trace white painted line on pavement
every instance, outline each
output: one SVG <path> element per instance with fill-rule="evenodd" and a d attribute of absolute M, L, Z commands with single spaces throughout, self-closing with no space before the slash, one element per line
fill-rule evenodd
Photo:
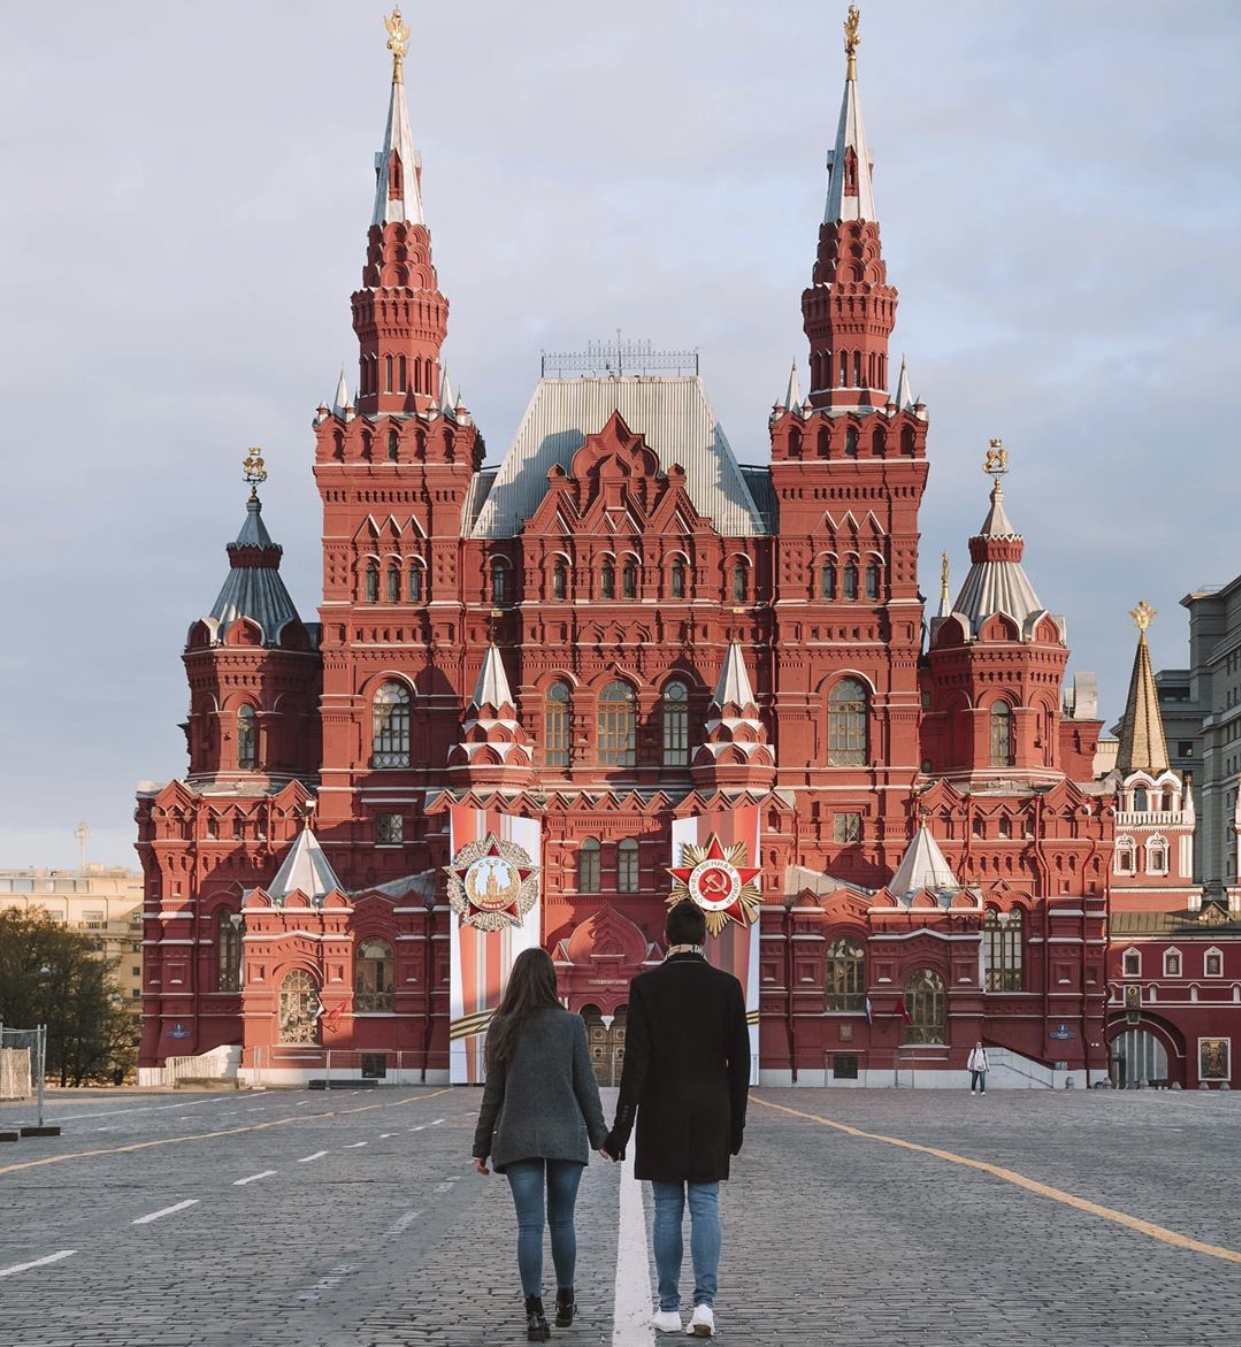
<path fill-rule="evenodd" d="M 172 1105 L 150 1105 L 88 1113 L 78 1113 L 70 1112 L 63 1115 L 49 1116 L 47 1121 L 63 1125 L 108 1116 L 118 1116 L 155 1111 L 179 1110 L 184 1108 L 208 1105 L 217 1101 L 199 1099 L 195 1099 Z M 63 1105 L 66 1101 L 56 1101 L 56 1105 Z"/>
<path fill-rule="evenodd" d="M 352 1143 L 344 1147 L 345 1149 L 365 1147 L 369 1144 L 367 1141 L 361 1141 L 357 1143 Z"/>
<path fill-rule="evenodd" d="M 651 1315 L 652 1297 L 646 1226 L 641 1186 L 633 1174 L 633 1149 L 631 1145 L 622 1166 L 619 1191 L 619 1223 L 614 1300 L 614 1323 L 612 1347 L 649 1347 L 652 1341 Z"/>
<path fill-rule="evenodd" d="M 424 1124 L 409 1129 L 409 1133 L 416 1133 L 425 1130 L 426 1125 Z"/>
<path fill-rule="evenodd" d="M 380 1134 L 379 1139 L 389 1139 L 397 1134 L 391 1133 L 387 1133 L 385 1134 Z"/>
<path fill-rule="evenodd" d="M 434 1120 L 427 1125 L 432 1127 L 441 1125 L 445 1120 L 444 1118 L 441 1118 Z"/>
<path fill-rule="evenodd" d="M 267 1170 L 233 1182 L 233 1186 L 243 1186 L 266 1177 L 276 1175 L 278 1171 L 272 1170 Z"/>
<path fill-rule="evenodd" d="M 301 1101 L 296 1104 L 296 1107 L 304 1107 L 308 1106 L 311 1101 L 305 1100 L 307 1101 Z"/>
<path fill-rule="evenodd" d="M 305 1163 L 316 1160 L 328 1154 L 327 1150 L 322 1150 L 297 1160 L 300 1163 Z"/>
<path fill-rule="evenodd" d="M 34 1268 L 54 1263 L 74 1255 L 77 1251 L 67 1250 L 55 1253 L 36 1260 L 7 1267 L 0 1269 L 0 1277 L 5 1277 Z"/>
<path fill-rule="evenodd" d="M 333 1269 L 331 1274 L 323 1278 L 298 1295 L 298 1300 L 317 1303 L 325 1292 L 330 1290 L 342 1281 L 344 1277 L 350 1274 L 356 1270 L 355 1265 L 341 1265 Z"/>
<path fill-rule="evenodd" d="M 197 1204 L 200 1199 L 187 1199 L 177 1204 L 157 1211 L 130 1222 L 135 1225 L 149 1223 Z"/>
<path fill-rule="evenodd" d="M 436 1185 L 435 1192 L 444 1193 L 450 1191 L 454 1185 L 453 1181 L 447 1181 Z"/>
<path fill-rule="evenodd" d="M 418 1210 L 406 1213 L 391 1225 L 385 1232 L 385 1236 L 396 1236 L 402 1234 L 422 1213 Z"/>

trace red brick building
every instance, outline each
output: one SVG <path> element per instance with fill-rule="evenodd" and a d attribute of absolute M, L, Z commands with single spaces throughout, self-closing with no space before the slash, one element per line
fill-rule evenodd
<path fill-rule="evenodd" d="M 1068 656 L 1063 621 L 1043 609 L 1023 568 L 1023 540 L 1006 516 L 1002 446 L 987 455 L 994 489 L 960 594 L 928 622 L 919 588 L 918 512 L 928 473 L 928 413 L 888 358 L 898 298 L 886 275 L 852 52 L 810 282 L 800 299 L 809 350 L 809 393 L 795 373 L 770 415 L 770 462 L 739 465 L 692 366 L 654 372 L 649 352 L 614 351 L 639 368 L 631 375 L 585 366 L 547 370 L 500 465 L 486 468 L 483 439 L 440 364 L 450 307 L 436 276 L 398 50 L 360 286 L 351 299 L 360 375 L 315 416 L 314 470 L 323 503 L 323 593 L 318 625 L 302 622 L 279 577 L 279 557 L 253 496 L 216 606 L 191 628 L 184 659 L 190 683 L 189 774 L 139 798 L 139 848 L 148 882 L 145 1068 L 215 1049 L 292 1079 L 321 1072 L 324 1052 L 365 1054 L 369 1069 L 443 1079 L 449 1050 L 448 805 L 540 821 L 541 940 L 557 957 L 568 1005 L 587 1014 L 602 1071 L 621 1049 L 627 981 L 660 954 L 674 820 L 759 809 L 760 1053 L 764 1080 L 957 1083 L 977 1037 L 995 1049 L 997 1083 L 1055 1079 L 1055 1066 L 1105 1075 L 1105 922 L 1114 830 L 1112 802 L 1090 770 L 1100 726 L 1089 707 L 1066 713 L 1060 696 Z"/>

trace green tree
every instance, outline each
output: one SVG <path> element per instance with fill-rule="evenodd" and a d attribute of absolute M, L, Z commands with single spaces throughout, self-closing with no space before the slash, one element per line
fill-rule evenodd
<path fill-rule="evenodd" d="M 112 965 L 96 953 L 91 936 L 59 926 L 44 914 L 0 910 L 0 1022 L 17 1029 L 47 1025 L 46 1071 L 63 1085 L 79 1085 L 91 1079 L 107 1077 L 116 1066 L 128 1069 L 134 1057 L 134 1020 L 121 1003 Z"/>

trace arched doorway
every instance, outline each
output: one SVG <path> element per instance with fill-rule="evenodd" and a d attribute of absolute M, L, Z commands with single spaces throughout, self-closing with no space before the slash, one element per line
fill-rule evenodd
<path fill-rule="evenodd" d="M 602 1086 L 619 1085 L 623 1064 L 627 1006 L 620 1006 L 613 1015 L 604 1016 L 596 1005 L 588 1005 L 582 1008 L 581 1013 L 586 1025 L 588 1046 L 596 1080 Z"/>
<path fill-rule="evenodd" d="M 1116 1035 L 1110 1046 L 1111 1076 L 1118 1088 L 1134 1087 L 1143 1083 L 1150 1085 L 1165 1085 L 1169 1083 L 1168 1055 L 1164 1044 L 1151 1031 L 1140 1028 L 1126 1028 Z"/>
<path fill-rule="evenodd" d="M 302 969 L 294 969 L 285 978 L 280 987 L 279 1021 L 279 1040 L 281 1044 L 313 1044 L 318 1042 L 318 1018 L 321 1010 L 316 983 L 310 973 Z"/>

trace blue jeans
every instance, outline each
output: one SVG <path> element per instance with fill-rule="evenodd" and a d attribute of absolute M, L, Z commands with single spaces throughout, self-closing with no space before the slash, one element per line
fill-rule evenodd
<path fill-rule="evenodd" d="M 717 1291 L 722 1232 L 719 1216 L 719 1183 L 653 1181 L 654 1211 L 653 1247 L 658 1277 L 658 1292 L 661 1311 L 677 1310 L 681 1302 L 679 1286 L 683 1254 L 682 1225 L 687 1192 L 691 1226 L 691 1256 L 694 1272 L 693 1306 L 712 1306 Z"/>
<path fill-rule="evenodd" d="M 546 1181 L 546 1223 L 550 1230 L 552 1255 L 559 1287 L 570 1288 L 574 1286 L 576 1243 L 574 1220 L 575 1203 L 584 1165 L 573 1161 L 530 1159 L 509 1163 L 506 1171 L 516 1210 L 518 1230 L 517 1253 L 523 1296 L 543 1295 L 543 1235 L 545 1216 L 544 1189 Z"/>
<path fill-rule="evenodd" d="M 971 1094 L 980 1087 L 982 1093 L 986 1093 L 986 1080 L 987 1072 L 984 1070 L 971 1070 Z"/>

